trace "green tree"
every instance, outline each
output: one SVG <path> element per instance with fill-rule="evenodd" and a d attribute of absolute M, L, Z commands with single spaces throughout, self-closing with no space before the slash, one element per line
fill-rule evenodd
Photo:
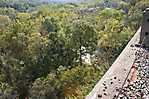
<path fill-rule="evenodd" d="M 10 18 L 8 16 L 4 15 L 0 15 L 0 32 L 4 32 L 2 31 L 6 30 L 6 28 L 11 22 Z"/>
<path fill-rule="evenodd" d="M 77 55 L 78 56 L 80 56 L 76 59 L 79 59 L 80 65 L 82 65 L 82 56 L 88 53 L 88 54 L 92 54 L 95 50 L 97 46 L 97 33 L 93 26 L 93 25 L 88 22 L 84 21 L 86 20 L 79 20 L 81 19 L 73 21 L 71 25 L 67 27 L 66 31 L 67 39 L 69 40 L 71 48 L 74 50 Z"/>
<path fill-rule="evenodd" d="M 16 91 L 20 99 L 25 99 L 28 95 L 28 90 L 33 80 L 42 75 L 43 73 L 42 71 L 44 70 L 42 66 L 38 63 L 38 60 L 42 57 L 41 53 L 44 53 L 45 49 L 47 45 L 47 40 L 46 38 L 41 36 L 39 32 L 37 31 L 33 20 L 31 19 L 29 14 L 22 13 L 17 16 L 17 19 L 12 22 L 8 28 L 8 30 L 1 33 L 0 38 L 0 50 L 1 60 L 0 58 L 1 66 L 0 64 L 1 68 L 0 71 L 4 78 L 2 82 L 4 82 L 13 88 L 13 91 Z"/>

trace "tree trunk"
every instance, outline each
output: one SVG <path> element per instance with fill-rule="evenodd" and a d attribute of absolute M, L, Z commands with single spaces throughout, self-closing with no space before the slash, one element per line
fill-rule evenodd
<path fill-rule="evenodd" d="M 82 44 L 81 40 L 82 41 L 80 37 L 80 42 L 79 51 L 79 56 L 80 66 L 82 66 L 83 65 L 82 60 Z"/>

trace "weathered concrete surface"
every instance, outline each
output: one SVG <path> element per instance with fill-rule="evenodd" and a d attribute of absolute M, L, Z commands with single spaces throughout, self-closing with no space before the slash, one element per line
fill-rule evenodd
<path fill-rule="evenodd" d="M 149 99 L 149 49 L 144 47 L 140 47 L 136 53 L 135 55 L 136 57 L 133 65 L 131 69 L 131 71 L 128 78 L 125 83 L 123 87 L 124 88 L 119 89 L 119 91 L 118 98 L 115 99 Z"/>
<path fill-rule="evenodd" d="M 137 47 L 135 47 L 135 44 L 138 44 L 140 40 L 140 37 L 141 27 L 138 31 L 130 41 L 128 44 L 116 60 L 110 68 L 106 73 L 96 85 L 86 98 L 87 99 L 113 99 L 118 92 L 117 93 L 117 89 L 122 87 L 130 71 L 132 66 L 135 59 L 135 55 Z"/>

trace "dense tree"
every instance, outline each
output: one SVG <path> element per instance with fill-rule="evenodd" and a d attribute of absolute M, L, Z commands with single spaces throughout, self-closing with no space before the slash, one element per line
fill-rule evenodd
<path fill-rule="evenodd" d="M 0 15 L 0 32 L 3 32 L 6 28 L 11 22 L 10 18 L 8 16 L 4 15 Z"/>
<path fill-rule="evenodd" d="M 0 8 L 0 15 L 4 15 L 8 16 L 12 19 L 14 19 L 16 15 L 16 11 L 12 8 Z"/>
<path fill-rule="evenodd" d="M 61 66 L 57 69 L 57 73 L 49 73 L 44 79 L 43 77 L 38 79 L 34 82 L 32 87 L 30 91 L 31 93 L 31 97 L 34 99 L 38 99 L 36 98 L 43 99 L 50 99 L 48 98 L 57 99 L 67 99 L 76 98 L 83 99 L 87 92 L 81 92 L 80 90 L 88 89 L 88 84 L 95 82 L 96 77 L 98 77 L 102 75 L 102 74 L 98 69 L 91 66 L 85 65 L 87 66 L 76 66 L 73 68 L 68 69 L 62 66 Z M 90 87 L 92 87 L 93 84 L 89 86 Z M 90 91 L 90 88 L 89 89 Z"/>
<path fill-rule="evenodd" d="M 20 98 L 23 99 L 25 98 L 28 93 L 27 91 L 29 86 L 30 83 L 31 85 L 31 81 L 37 77 L 40 73 L 38 75 L 39 68 L 41 68 L 37 66 L 37 60 L 42 52 L 42 51 L 46 45 L 46 39 L 40 36 L 40 32 L 39 34 L 35 29 L 35 26 L 33 22 L 31 21 L 30 16 L 31 15 L 22 13 L 17 15 L 17 19 L 9 26 L 7 31 L 1 34 L 0 38 L 1 43 L 0 47 L 1 51 L 1 71 L 4 76 L 5 74 L 4 81 L 5 82 L 7 82 L 9 86 L 13 87 L 17 92 L 18 93 Z"/>
<path fill-rule="evenodd" d="M 95 51 L 97 43 L 97 33 L 93 26 L 93 25 L 90 24 L 90 23 L 83 20 L 78 19 L 78 20 L 73 21 L 71 25 L 67 27 L 69 28 L 66 31 L 66 35 L 68 35 L 68 38 L 66 39 L 69 39 L 70 45 L 71 45 L 73 50 L 75 50 L 76 54 L 78 54 L 79 58 L 78 58 L 81 66 L 82 64 L 82 56 L 88 54 L 86 53 L 90 54 L 94 53 L 92 52 Z"/>

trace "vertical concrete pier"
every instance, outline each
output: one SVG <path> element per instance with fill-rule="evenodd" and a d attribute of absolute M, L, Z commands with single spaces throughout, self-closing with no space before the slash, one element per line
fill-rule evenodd
<path fill-rule="evenodd" d="M 142 46 L 149 47 L 149 8 L 148 8 L 144 11 L 143 15 L 143 19 L 142 24 L 141 28 L 142 26 L 141 31 L 140 42 L 139 43 L 144 45 Z"/>

